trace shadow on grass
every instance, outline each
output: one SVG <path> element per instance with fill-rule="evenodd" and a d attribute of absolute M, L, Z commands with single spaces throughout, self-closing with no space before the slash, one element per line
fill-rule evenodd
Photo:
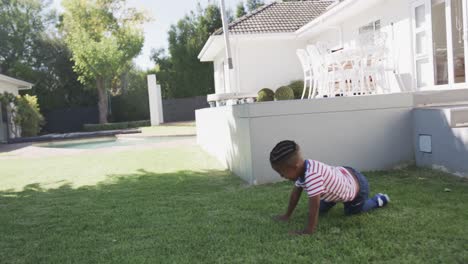
<path fill-rule="evenodd" d="M 268 213 L 259 218 L 259 212 L 252 215 L 246 212 L 262 208 L 262 194 L 249 191 L 244 182 L 225 171 L 206 171 L 202 172 L 188 171 L 160 174 L 139 169 L 138 173 L 121 175 L 109 175 L 107 180 L 97 185 L 74 188 L 69 184 L 63 184 L 60 188 L 48 189 L 37 183 L 27 185 L 22 192 L 4 191 L 0 193 L 0 259 L 10 262 L 33 262 L 60 263 L 72 261 L 87 263 L 120 262 L 132 263 L 149 260 L 155 261 L 167 259 L 171 262 L 188 262 L 193 258 L 205 259 L 203 248 L 207 245 L 218 245 L 226 242 L 234 236 L 238 239 L 244 235 L 254 239 L 253 235 L 259 224 L 270 223 Z"/>
<path fill-rule="evenodd" d="M 286 234 L 289 230 L 302 228 L 306 220 L 307 204 L 304 196 L 290 223 L 277 223 L 270 220 L 273 214 L 280 213 L 285 209 L 291 185 L 287 182 L 247 188 L 243 182 L 226 171 L 208 171 L 204 172 L 186 171 L 162 174 L 140 170 L 135 174 L 109 175 L 108 180 L 95 186 L 82 187 L 75 189 L 66 184 L 57 189 L 47 189 L 37 184 L 30 184 L 21 192 L 0 192 L 0 259 L 8 263 L 134 263 L 253 262 L 284 263 L 292 261 L 310 263 L 311 255 L 318 262 L 338 262 L 395 261 L 400 263 L 404 260 L 413 263 L 440 260 L 453 263 L 468 260 L 464 246 L 467 242 L 466 211 L 461 210 L 468 195 L 462 192 L 468 185 L 453 179 L 444 180 L 438 173 L 427 170 L 410 170 L 370 173 L 369 179 L 376 192 L 385 189 L 394 194 L 395 204 L 384 210 L 349 218 L 343 217 L 341 205 L 320 219 L 319 231 L 313 237 L 293 237 Z M 442 193 L 440 200 L 432 193 L 448 185 L 454 193 Z"/>

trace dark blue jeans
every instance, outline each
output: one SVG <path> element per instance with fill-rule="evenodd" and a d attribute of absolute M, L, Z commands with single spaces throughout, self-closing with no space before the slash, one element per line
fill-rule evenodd
<path fill-rule="evenodd" d="M 369 185 L 367 180 L 365 176 L 360 172 L 350 167 L 344 167 L 353 173 L 357 177 L 360 190 L 358 194 L 354 200 L 348 202 L 344 202 L 344 214 L 349 215 L 357 214 L 362 212 L 366 212 L 378 207 L 378 202 L 374 199 L 369 199 Z M 320 203 L 320 213 L 324 213 L 330 210 L 330 209 L 337 204 L 334 202 L 328 202 L 321 200 Z"/>

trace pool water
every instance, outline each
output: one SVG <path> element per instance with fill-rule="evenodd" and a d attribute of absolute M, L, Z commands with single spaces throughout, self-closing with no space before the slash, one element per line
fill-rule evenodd
<path fill-rule="evenodd" d="M 193 139 L 193 136 L 163 136 L 159 137 L 150 137 L 128 138 L 124 138 L 110 137 L 95 139 L 69 140 L 71 141 L 52 142 L 39 144 L 35 145 L 39 147 L 54 148 L 77 149 L 97 149 L 115 147 L 122 147 L 140 145 L 145 145 L 158 143 L 165 142 L 188 139 Z"/>

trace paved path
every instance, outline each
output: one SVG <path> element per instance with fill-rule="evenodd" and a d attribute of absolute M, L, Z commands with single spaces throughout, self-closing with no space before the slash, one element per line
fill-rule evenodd
<path fill-rule="evenodd" d="M 0 159 L 23 158 L 34 158 L 54 156 L 72 155 L 90 153 L 110 153 L 118 151 L 125 151 L 139 149 L 161 148 L 196 145 L 196 136 L 191 136 L 189 137 L 185 136 L 178 139 L 171 139 L 170 141 L 153 143 L 138 144 L 130 146 L 121 146 L 93 149 L 69 149 L 61 148 L 39 147 L 29 143 L 0 145 Z M 124 137 L 128 139 L 128 136 Z"/>

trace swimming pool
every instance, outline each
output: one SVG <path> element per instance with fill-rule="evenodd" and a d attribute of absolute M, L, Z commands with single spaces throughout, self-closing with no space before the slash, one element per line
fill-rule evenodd
<path fill-rule="evenodd" d="M 123 147 L 139 145 L 147 145 L 159 143 L 166 142 L 189 139 L 193 139 L 195 136 L 161 136 L 157 137 L 131 137 L 133 138 L 125 137 L 122 138 L 116 137 L 94 138 L 90 139 L 71 140 L 65 141 L 52 142 L 36 144 L 34 145 L 38 147 L 53 148 L 78 149 L 98 149 L 116 147 Z"/>

